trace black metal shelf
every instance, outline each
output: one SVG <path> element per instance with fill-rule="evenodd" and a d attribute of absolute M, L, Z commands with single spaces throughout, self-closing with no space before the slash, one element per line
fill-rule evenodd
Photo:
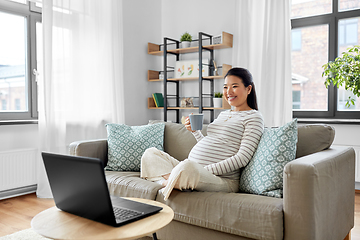
<path fill-rule="evenodd" d="M 213 63 L 214 57 L 214 49 L 232 48 L 233 38 L 231 34 L 223 32 L 222 35 L 222 44 L 212 44 L 213 36 L 199 31 L 199 38 L 195 40 L 199 42 L 199 46 L 186 48 L 179 48 L 180 42 L 177 40 L 165 37 L 163 44 L 158 45 L 156 44 L 148 43 L 148 54 L 154 55 L 163 56 L 163 70 L 157 73 L 161 72 L 165 75 L 163 79 L 151 79 L 148 76 L 148 81 L 163 81 L 164 95 L 164 105 L 163 109 L 164 113 L 164 121 L 167 121 L 167 113 L 169 110 L 176 111 L 176 121 L 180 123 L 180 110 L 185 109 L 198 109 L 199 113 L 203 113 L 203 111 L 209 111 L 211 120 L 212 122 L 214 119 L 214 109 L 219 109 L 212 106 L 203 106 L 203 98 L 208 98 L 213 97 L 214 91 L 214 80 L 224 78 L 221 76 L 214 76 L 215 67 Z M 199 60 L 199 77 L 183 78 L 168 78 L 168 68 L 173 68 L 168 66 L 168 53 L 176 57 L 176 61 L 179 61 L 180 54 L 194 53 L 198 52 Z M 199 86 L 199 107 L 180 107 L 179 84 L 180 81 L 195 81 L 198 80 Z M 203 66 L 202 60 L 203 56 L 202 55 L 205 51 L 210 53 L 210 63 L 208 64 L 210 72 L 209 76 L 203 76 L 202 72 Z M 210 84 L 210 94 L 203 94 L 203 84 L 204 80 Z M 176 93 L 172 95 L 168 95 L 168 83 L 175 84 Z M 168 98 L 176 99 L 176 106 L 168 107 Z M 223 76 L 225 70 L 229 70 L 232 66 L 224 64 L 223 66 L 217 68 L 223 68 Z M 176 49 L 172 49 L 168 50 L 168 46 L 171 46 L 176 44 Z M 210 41 L 210 45 L 203 45 L 205 40 Z M 164 47 L 162 51 L 160 51 L 160 46 Z M 152 71 L 153 76 L 157 74 Z"/>

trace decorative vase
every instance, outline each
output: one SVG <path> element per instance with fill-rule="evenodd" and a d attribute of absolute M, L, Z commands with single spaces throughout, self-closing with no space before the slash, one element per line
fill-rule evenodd
<path fill-rule="evenodd" d="M 213 98 L 214 108 L 222 108 L 222 98 Z"/>
<path fill-rule="evenodd" d="M 191 42 L 189 41 L 182 41 L 181 44 L 181 48 L 189 48 L 191 44 Z"/>

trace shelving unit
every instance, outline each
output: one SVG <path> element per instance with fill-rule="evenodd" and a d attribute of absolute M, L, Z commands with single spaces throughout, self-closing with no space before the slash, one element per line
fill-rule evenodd
<path fill-rule="evenodd" d="M 205 110 L 211 112 L 211 122 L 214 118 L 214 109 L 230 109 L 230 106 L 223 97 L 223 108 L 215 108 L 211 106 L 203 107 L 203 97 L 213 97 L 214 91 L 214 80 L 219 79 L 224 79 L 224 76 L 232 66 L 224 63 L 220 68 L 222 68 L 222 76 L 214 76 L 214 68 L 213 64 L 214 54 L 214 50 L 228 48 L 232 48 L 233 40 L 233 35 L 222 31 L 222 44 L 212 44 L 212 36 L 201 32 L 199 32 L 199 46 L 186 48 L 179 48 L 179 41 L 165 37 L 162 45 L 152 43 L 148 43 L 148 54 L 156 56 L 163 56 L 164 62 L 163 71 L 148 70 L 148 81 L 153 82 L 157 82 L 162 81 L 164 85 L 164 107 L 156 107 L 153 98 L 148 98 L 148 109 L 162 109 L 164 112 L 164 121 L 167 121 L 167 113 L 169 110 L 176 111 L 176 118 L 178 123 L 180 121 L 179 114 L 179 110 L 186 109 L 198 110 L 200 114 Z M 180 54 L 194 53 L 198 52 L 199 64 L 199 77 L 175 78 L 168 78 L 168 69 L 174 68 L 167 65 L 167 59 L 169 54 L 175 56 L 178 62 Z M 199 81 L 199 107 L 180 107 L 179 84 L 180 81 Z M 202 55 L 204 51 L 210 52 L 210 62 L 209 64 L 210 76 L 202 76 L 202 70 L 203 66 L 202 59 Z M 175 84 L 176 94 L 174 95 L 169 95 L 167 89 L 168 82 Z M 211 93 L 207 94 L 203 93 L 203 81 L 207 81 L 210 82 Z M 168 98 L 176 98 L 176 106 L 173 107 L 167 106 Z M 210 45 L 203 45 L 203 40 L 210 40 Z M 171 45 L 175 45 L 176 49 L 166 49 Z M 163 72 L 163 79 L 159 78 L 161 72 Z M 163 51 L 160 50 L 160 46 L 163 46 Z"/>

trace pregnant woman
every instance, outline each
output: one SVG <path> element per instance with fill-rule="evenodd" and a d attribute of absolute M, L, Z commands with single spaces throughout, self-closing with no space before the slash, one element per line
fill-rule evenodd
<path fill-rule="evenodd" d="M 255 88 L 251 74 L 247 69 L 241 68 L 231 68 L 225 76 L 223 94 L 225 98 L 232 107 L 232 110 L 223 111 L 219 115 L 213 122 L 208 125 L 207 132 L 207 136 L 204 137 L 200 131 L 193 131 L 188 118 L 185 120 L 185 128 L 191 132 L 197 141 L 197 143 L 190 152 L 188 158 L 183 161 L 179 161 L 168 154 L 155 148 L 150 148 L 146 150 L 141 159 L 141 177 L 151 181 L 157 182 L 165 187 L 162 190 L 165 201 L 169 196 L 174 188 L 181 190 L 186 189 L 194 189 L 200 191 L 237 192 L 239 188 L 240 169 L 246 166 L 252 158 L 262 135 L 264 128 L 263 118 L 261 114 L 258 110 Z"/>

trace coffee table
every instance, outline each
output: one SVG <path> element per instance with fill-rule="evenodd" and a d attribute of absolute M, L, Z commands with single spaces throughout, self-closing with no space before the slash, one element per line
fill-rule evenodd
<path fill-rule="evenodd" d="M 32 229 L 42 236 L 54 239 L 85 239 L 89 240 L 94 239 L 136 239 L 153 234 L 153 238 L 156 239 L 156 232 L 171 222 L 174 216 L 174 213 L 172 209 L 166 205 L 162 203 L 146 199 L 134 198 L 126 198 L 128 199 L 148 204 L 159 206 L 163 208 L 159 213 L 125 225 L 120 227 L 113 227 L 62 211 L 56 207 L 50 208 L 38 214 L 32 219 L 31 224 Z"/>

